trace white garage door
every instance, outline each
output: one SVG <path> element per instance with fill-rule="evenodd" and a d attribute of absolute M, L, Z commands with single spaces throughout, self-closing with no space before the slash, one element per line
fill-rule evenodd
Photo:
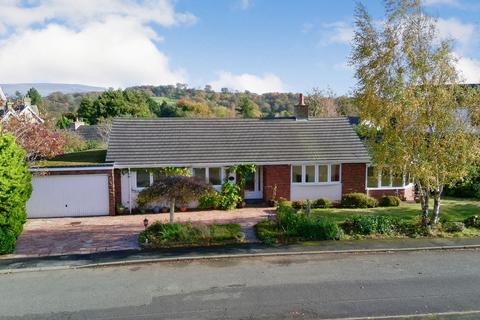
<path fill-rule="evenodd" d="M 90 216 L 108 215 L 109 211 L 109 207 L 108 176 L 103 174 L 88 174 L 86 175 L 76 175 L 36 176 L 32 177 L 32 185 L 33 189 L 31 197 L 27 204 L 28 218 L 53 217 Z"/>

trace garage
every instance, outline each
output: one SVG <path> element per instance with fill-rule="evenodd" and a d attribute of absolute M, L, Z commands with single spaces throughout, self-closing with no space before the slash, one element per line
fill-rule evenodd
<path fill-rule="evenodd" d="M 64 217 L 93 216 L 109 215 L 109 195 L 108 174 L 94 174 L 83 174 L 71 175 L 67 174 L 55 175 L 37 175 L 32 177 L 32 194 L 27 204 L 27 213 L 29 218 Z"/>

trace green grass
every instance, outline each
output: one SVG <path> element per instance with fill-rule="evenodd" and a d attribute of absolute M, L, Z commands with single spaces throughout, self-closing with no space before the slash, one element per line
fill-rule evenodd
<path fill-rule="evenodd" d="M 90 165 L 101 164 L 105 163 L 106 150 L 103 149 L 99 150 L 90 150 L 78 152 L 64 154 L 53 158 L 48 160 L 42 160 L 35 163 L 34 166 L 39 167 L 62 166 L 67 166 Z"/>
<path fill-rule="evenodd" d="M 176 104 L 178 100 L 177 99 L 173 99 L 168 97 L 151 97 L 154 101 L 160 104 L 162 104 L 164 100 L 168 105 L 174 105 Z"/>
<path fill-rule="evenodd" d="M 340 225 L 347 219 L 357 215 L 365 216 L 386 215 L 399 218 L 403 222 L 413 225 L 419 225 L 421 212 L 420 204 L 414 203 L 401 203 L 400 207 L 382 207 L 363 209 L 347 209 L 339 208 L 317 209 L 312 209 L 312 215 L 319 217 L 326 217 L 334 221 Z M 442 199 L 440 220 L 463 222 L 467 218 L 474 215 L 480 215 L 480 201 L 478 200 L 451 198 Z M 380 234 L 374 233 L 366 235 L 355 234 L 351 235 L 346 234 L 340 239 L 381 239 L 409 237 L 421 237 L 425 236 L 434 237 L 480 237 L 480 229 L 471 227 L 459 232 L 447 232 L 440 228 L 436 229 L 432 234 L 428 235 L 418 234 L 417 232 L 409 233 L 401 233 L 395 232 L 391 234 Z M 284 242 L 286 237 L 274 222 L 264 220 L 255 226 L 257 237 L 261 240 L 266 243 Z M 315 245 L 319 243 L 318 241 L 304 241 L 300 239 L 291 238 L 286 241 L 293 241 L 308 245 Z"/>
<path fill-rule="evenodd" d="M 401 203 L 400 207 L 381 207 L 365 209 L 344 209 L 340 208 L 318 209 L 312 209 L 312 213 L 317 215 L 330 217 L 339 223 L 343 222 L 349 217 L 353 215 L 392 215 L 398 217 L 402 220 L 407 221 L 413 221 L 419 218 L 421 213 L 420 203 Z M 462 221 L 466 218 L 473 215 L 480 215 L 480 200 L 473 200 L 449 198 L 441 200 L 441 210 L 440 219 L 444 218 L 449 221 Z M 431 204 L 431 209 L 433 206 L 433 201 Z"/>
<path fill-rule="evenodd" d="M 140 234 L 139 241 L 142 246 L 149 248 L 187 247 L 222 245 L 237 243 L 243 242 L 243 235 L 239 224 L 224 224 L 202 225 L 194 225 L 190 223 L 182 223 L 165 224 L 158 222 L 153 224 Z"/>

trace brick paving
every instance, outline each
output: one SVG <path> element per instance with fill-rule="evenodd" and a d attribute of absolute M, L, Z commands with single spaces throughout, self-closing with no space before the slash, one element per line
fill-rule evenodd
<path fill-rule="evenodd" d="M 2 256 L 2 258 L 13 258 L 47 256 L 75 254 L 83 254 L 107 251 L 113 251 L 135 249 L 139 249 L 137 238 L 139 233 L 144 229 L 143 221 L 146 217 L 150 224 L 156 221 L 168 222 L 169 214 L 162 213 L 158 214 L 147 214 L 115 216 L 67 218 L 35 219 L 29 219 L 24 226 L 24 230 L 17 242 L 15 254 Z M 205 211 L 177 212 L 175 216 L 176 221 L 181 222 L 203 223 L 207 224 L 218 223 L 239 223 L 246 234 L 246 241 L 254 242 L 256 239 L 252 228 L 254 224 L 275 212 L 270 208 L 255 208 L 238 209 L 233 211 L 223 211 L 219 210 Z"/>

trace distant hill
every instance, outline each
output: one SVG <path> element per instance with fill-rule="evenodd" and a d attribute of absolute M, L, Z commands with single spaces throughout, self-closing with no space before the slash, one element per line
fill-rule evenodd
<path fill-rule="evenodd" d="M 106 90 L 106 88 L 85 85 L 77 84 L 50 83 L 49 83 L 17 83 L 13 84 L 0 84 L 3 90 L 7 95 L 11 96 L 15 95 L 15 91 L 20 91 L 23 95 L 32 87 L 36 88 L 42 96 L 46 96 L 54 92 L 60 92 L 66 94 L 76 93 L 95 92 L 101 92 Z"/>

